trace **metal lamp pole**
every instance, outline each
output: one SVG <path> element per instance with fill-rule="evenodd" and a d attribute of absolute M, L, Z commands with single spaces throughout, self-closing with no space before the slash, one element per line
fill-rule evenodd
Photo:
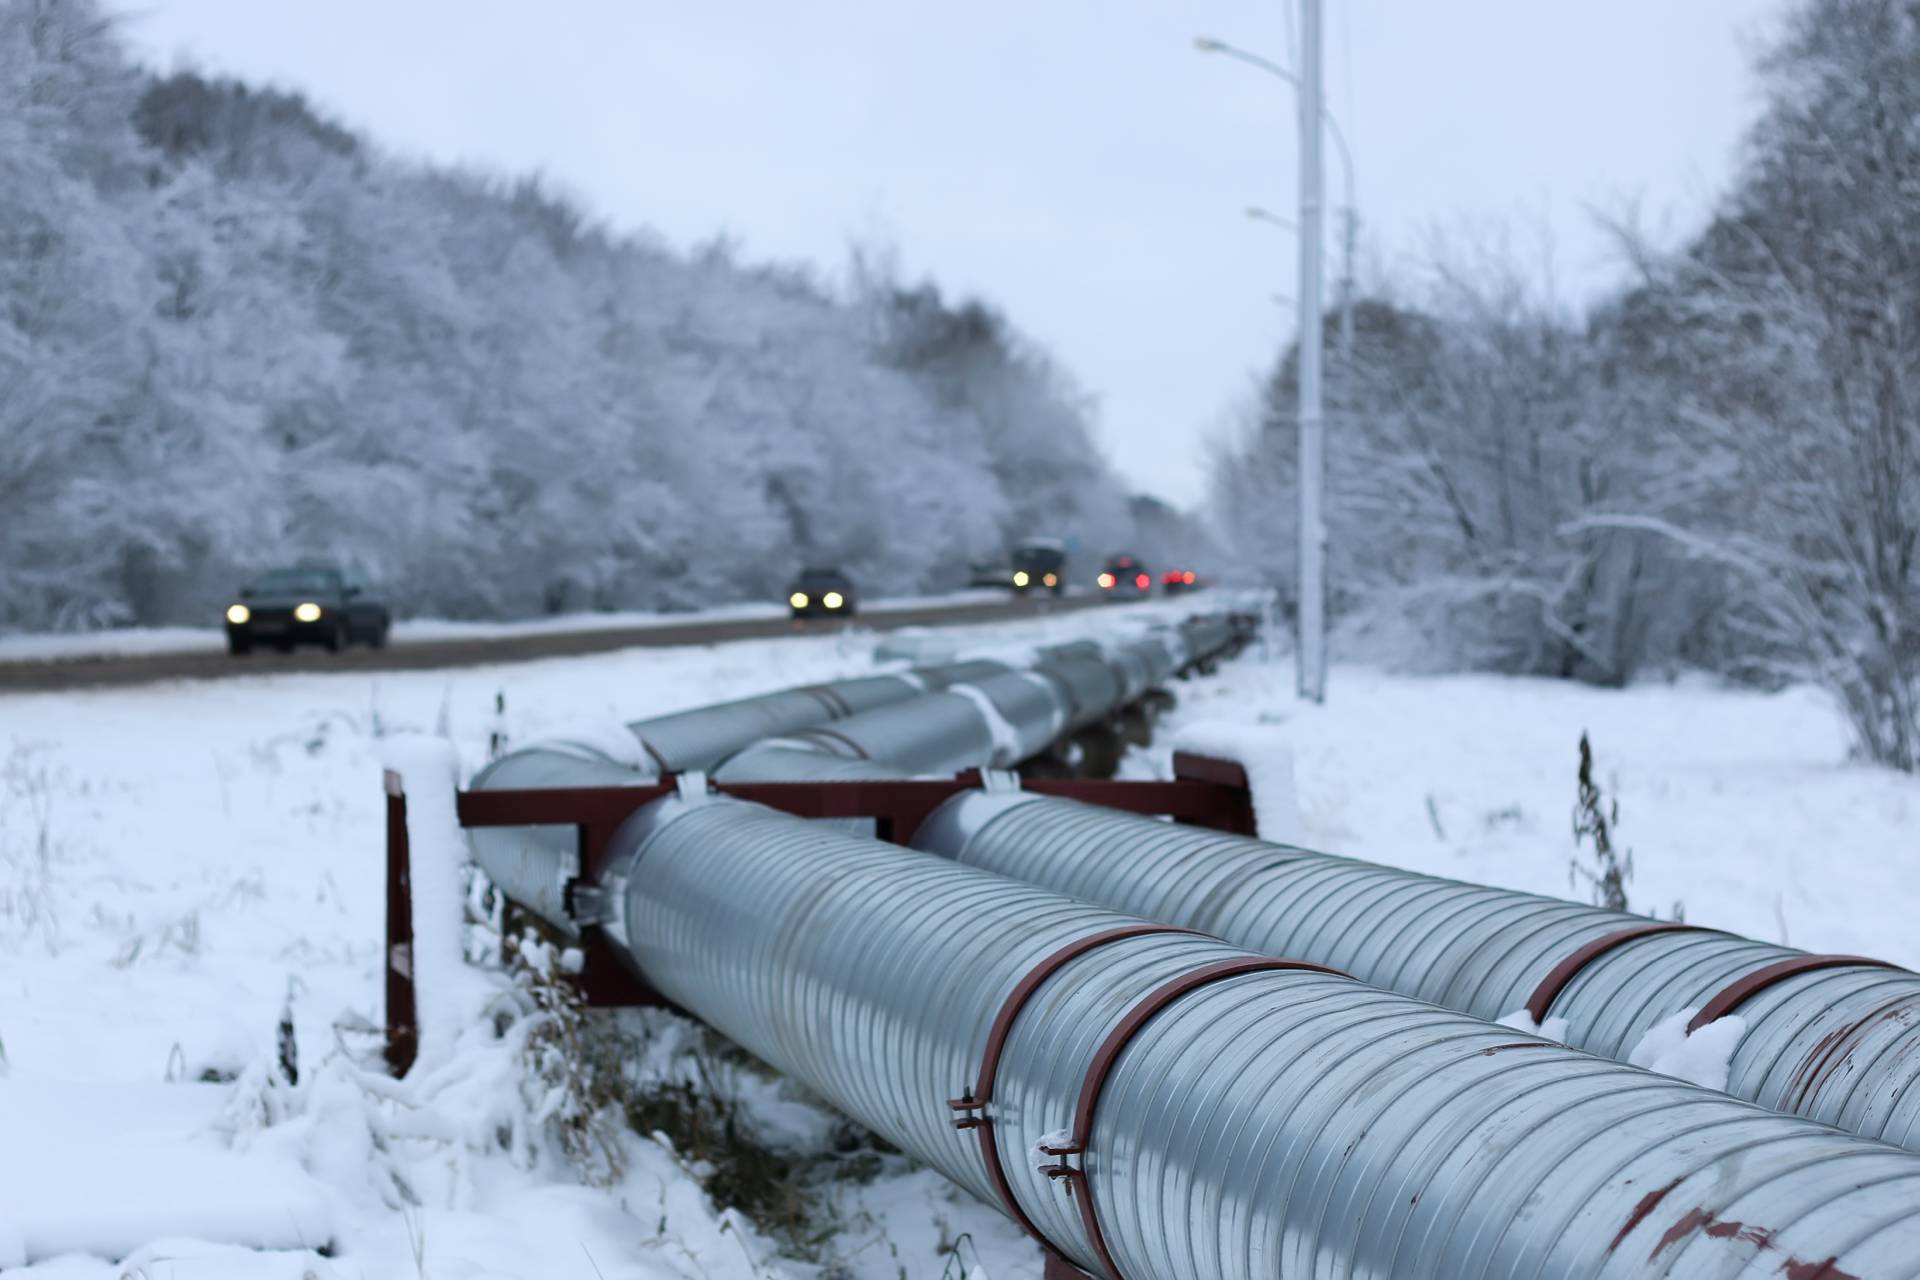
<path fill-rule="evenodd" d="M 1339 211 L 1342 237 L 1341 320 L 1342 360 L 1351 358 L 1353 337 L 1352 301 L 1354 294 L 1354 262 L 1358 224 L 1354 172 L 1350 149 L 1336 118 L 1323 107 L 1322 117 L 1341 157 L 1345 207 Z M 1301 78 L 1278 63 L 1215 38 L 1201 37 L 1195 40 L 1195 48 L 1202 52 L 1219 54 L 1255 67 L 1283 81 L 1299 93 L 1304 89 Z M 1298 229 L 1292 222 L 1250 207 L 1248 216 L 1257 220 L 1272 222 L 1292 230 Z"/>
<path fill-rule="evenodd" d="M 1326 612 L 1325 442 L 1322 376 L 1323 179 L 1322 147 L 1324 110 L 1321 68 L 1321 0 L 1302 0 L 1302 75 L 1296 76 L 1269 60 L 1205 37 L 1195 43 L 1201 51 L 1224 54 L 1263 69 L 1297 88 L 1300 139 L 1298 380 L 1299 494 L 1297 553 L 1297 693 L 1315 703 L 1324 702 L 1327 671 Z M 1343 284 L 1343 345 L 1351 342 L 1351 220 L 1349 216 L 1347 284 Z M 1333 131 L 1342 151 L 1351 215 L 1353 178 L 1350 155 L 1335 125 Z"/>

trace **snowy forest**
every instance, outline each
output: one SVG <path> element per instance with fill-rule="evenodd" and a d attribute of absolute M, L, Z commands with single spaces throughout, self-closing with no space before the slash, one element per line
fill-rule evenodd
<path fill-rule="evenodd" d="M 871 594 L 956 587 L 968 564 L 1030 534 L 1071 535 L 1090 548 L 1123 545 L 1132 523 L 1127 496 L 1095 447 L 1087 398 L 992 309 L 897 282 L 883 254 L 857 254 L 847 282 L 830 286 L 803 269 L 742 264 L 723 242 L 686 254 L 606 228 L 539 184 L 396 161 L 292 95 L 184 73 L 158 77 L 131 60 L 107 11 L 91 0 L 0 0 L 0 631 L 210 619 L 246 573 L 275 563 L 328 558 L 369 572 L 407 613 L 503 618 L 581 609 L 678 607 L 774 595 L 803 562 L 843 565 Z"/>
<path fill-rule="evenodd" d="M 1608 684 L 1688 666 L 1767 683 L 1813 680 L 1844 705 L 1865 758 L 1920 771 L 1920 182 L 1920 7 L 1905 0 L 1812 0 L 1796 8 L 1760 64 L 1768 104 L 1746 141 L 1737 177 L 1706 229 L 1676 250 L 1655 249 L 1629 216 L 1613 220 L 1623 265 L 1620 288 L 1582 315 L 1557 302 L 1539 262 L 1490 236 L 1438 250 L 1426 275 L 1357 300 L 1351 354 L 1328 319 L 1328 571 L 1351 654 L 1372 640 L 1435 665 L 1561 676 Z M 1211 500 L 1243 559 L 1270 564 L 1289 588 L 1294 540 L 1295 387 L 1292 351 L 1286 352 L 1214 463 Z"/>

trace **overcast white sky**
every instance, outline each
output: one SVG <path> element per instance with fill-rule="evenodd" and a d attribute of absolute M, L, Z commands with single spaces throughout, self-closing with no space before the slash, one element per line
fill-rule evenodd
<path fill-rule="evenodd" d="M 1246 204 L 1292 205 L 1296 133 L 1290 92 L 1258 71 L 1192 49 L 1202 32 L 1287 60 L 1286 0 L 974 0 L 939 5 L 887 0 L 367 0 L 139 0 L 126 30 L 151 59 L 293 86 L 399 153 L 546 174 L 616 227 L 650 227 L 682 246 L 726 231 L 753 256 L 808 259 L 837 277 L 853 239 L 891 241 L 908 272 L 993 301 L 1056 355 L 1100 404 L 1101 437 L 1132 484 L 1185 504 L 1200 497 L 1199 442 L 1292 329 L 1274 293 L 1293 293 L 1295 246 L 1289 234 L 1244 218 Z M 1610 276 L 1606 248 L 1584 208 L 1635 199 L 1674 235 L 1697 223 L 1731 173 L 1742 132 L 1760 106 L 1748 53 L 1784 9 L 1781 0 L 1329 0 L 1329 105 L 1353 142 L 1365 255 L 1376 271 L 1404 272 L 1433 229 L 1496 218 L 1551 231 L 1563 290 L 1589 296 Z"/>

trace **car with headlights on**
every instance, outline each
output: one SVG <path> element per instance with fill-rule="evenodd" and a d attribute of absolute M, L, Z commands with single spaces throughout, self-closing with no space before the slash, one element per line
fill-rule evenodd
<path fill-rule="evenodd" d="M 789 585 L 787 600 L 793 619 L 852 616 L 857 610 L 857 592 L 850 578 L 838 568 L 806 568 Z"/>
<path fill-rule="evenodd" d="M 240 657 L 261 644 L 285 652 L 299 645 L 317 645 L 336 652 L 355 642 L 383 648 L 392 624 L 388 606 L 374 598 L 364 580 L 333 568 L 310 567 L 273 570 L 244 585 L 224 614 L 229 653 Z"/>
<path fill-rule="evenodd" d="M 1150 571 L 1133 556 L 1123 553 L 1110 556 L 1096 580 L 1105 598 L 1109 600 L 1134 600 L 1146 598 L 1151 594 L 1153 579 Z"/>
<path fill-rule="evenodd" d="M 1032 590 L 1046 590 L 1057 596 L 1064 593 L 1067 570 L 1067 556 L 1065 543 L 1052 539 L 1031 539 L 1015 548 L 1012 554 L 1012 584 L 1016 594 L 1023 595 Z"/>

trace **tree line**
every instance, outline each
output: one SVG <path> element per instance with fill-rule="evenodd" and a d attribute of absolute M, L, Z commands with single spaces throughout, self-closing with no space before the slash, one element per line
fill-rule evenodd
<path fill-rule="evenodd" d="M 960 586 L 968 563 L 1032 534 L 1072 534 L 1090 549 L 1124 543 L 1132 527 L 1127 495 L 1095 447 L 1089 399 L 994 310 L 900 281 L 871 254 L 833 286 L 803 268 L 745 263 L 724 241 L 679 253 L 642 234 L 616 234 L 537 182 L 397 161 L 293 95 L 188 73 L 158 76 L 135 64 L 95 0 L 0 0 L 0 630 L 211 620 L 240 577 L 277 562 L 330 559 L 368 571 L 407 613 L 502 618 L 577 609 L 670 608 L 773 595 L 803 563 L 842 565 L 872 594 Z"/>
<path fill-rule="evenodd" d="M 1432 663 L 1616 683 L 1685 664 L 1762 682 L 1814 680 L 1843 705 L 1865 757 L 1920 771 L 1920 223 L 1920 6 L 1909 0 L 1810 0 L 1793 12 L 1761 65 L 1769 102 L 1747 138 L 1738 175 L 1705 230 L 1675 251 L 1655 251 L 1627 220 L 1614 225 L 1628 270 L 1617 291 L 1576 315 L 1497 243 L 1452 247 L 1425 277 L 1359 303 L 1353 356 L 1330 366 L 1329 487 L 1330 563 L 1337 607 L 1356 634 L 1402 633 Z M 1241 554 L 1291 586 L 1294 356 L 1287 351 L 1264 383 L 1242 433 L 1217 451 L 1212 502 Z"/>

